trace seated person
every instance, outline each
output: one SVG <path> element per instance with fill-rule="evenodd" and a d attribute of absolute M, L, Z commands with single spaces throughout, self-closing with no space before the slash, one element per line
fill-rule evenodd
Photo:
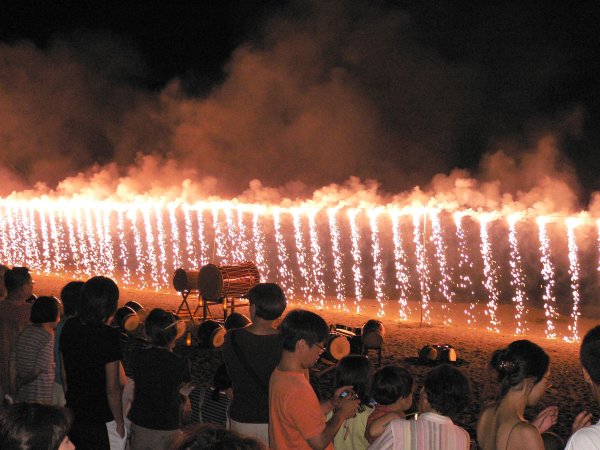
<path fill-rule="evenodd" d="M 467 406 L 470 396 L 469 382 L 465 375 L 457 368 L 444 364 L 430 370 L 425 379 L 423 387 L 419 395 L 419 409 L 420 413 L 417 420 L 400 419 L 391 421 L 382 435 L 374 443 L 370 448 L 374 450 L 395 449 L 417 450 L 421 449 L 436 450 L 468 450 L 470 446 L 469 434 L 462 428 L 453 424 L 451 416 L 461 411 Z"/>
<path fill-rule="evenodd" d="M 414 382 L 412 375 L 405 369 L 399 366 L 390 365 L 378 369 L 373 376 L 371 391 L 371 397 L 375 403 L 373 412 L 369 415 L 365 432 L 365 437 L 369 443 L 373 443 L 383 432 L 387 424 L 392 420 L 405 417 L 404 412 L 412 407 L 413 399 Z"/>
<path fill-rule="evenodd" d="M 181 438 L 178 439 L 171 448 L 174 450 L 222 450 L 226 449 L 245 450 L 267 450 L 267 447 L 260 441 L 251 437 L 243 436 L 232 430 L 227 430 L 222 427 L 212 424 L 199 424 L 186 430 Z"/>

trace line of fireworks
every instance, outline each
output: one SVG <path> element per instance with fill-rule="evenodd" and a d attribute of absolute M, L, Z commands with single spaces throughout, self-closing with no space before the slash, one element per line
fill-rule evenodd
<path fill-rule="evenodd" d="M 526 214 L 508 215 L 468 211 L 454 212 L 456 248 L 456 268 L 447 260 L 450 230 L 441 221 L 442 210 L 421 207 L 405 208 L 375 206 L 321 208 L 314 205 L 288 207 L 244 204 L 231 202 L 202 202 L 191 204 L 146 201 L 137 203 L 98 202 L 47 198 L 30 200 L 0 199 L 0 259 L 7 265 L 25 265 L 44 273 L 84 277 L 100 273 L 117 278 L 126 286 L 168 290 L 172 269 L 182 266 L 194 271 L 209 261 L 224 265 L 254 259 L 263 277 L 279 283 L 289 295 L 321 307 L 327 307 L 326 295 L 334 291 L 336 308 L 347 309 L 346 297 L 354 297 L 354 311 L 361 312 L 363 297 L 373 290 L 379 305 L 378 314 L 384 316 L 389 289 L 395 289 L 399 304 L 398 319 L 410 319 L 411 274 L 414 270 L 420 308 L 424 322 L 431 322 L 432 300 L 439 304 L 445 323 L 449 324 L 457 314 L 454 298 L 458 291 L 468 296 L 469 307 L 463 310 L 469 324 L 476 323 L 476 295 L 472 278 L 475 267 L 469 251 L 464 223 L 466 216 L 479 223 L 480 253 L 483 279 L 482 284 L 487 296 L 486 327 L 498 333 L 500 324 L 497 313 L 500 296 L 499 266 L 495 258 L 489 227 L 492 221 L 507 219 L 511 294 L 515 310 L 515 334 L 527 332 L 525 319 L 527 300 L 526 279 L 520 254 L 516 223 L 531 221 Z M 546 337 L 556 338 L 557 312 L 555 294 L 556 277 L 547 223 L 563 221 L 567 224 L 570 285 L 572 296 L 572 322 L 565 340 L 577 340 L 581 281 L 576 230 L 585 220 L 581 218 L 534 217 L 537 221 L 544 309 L 546 316 Z M 402 242 L 402 224 L 405 218 L 412 219 L 413 264 L 408 255 L 410 240 Z M 387 234 L 388 225 L 394 249 L 381 242 Z M 437 282 L 440 297 L 437 301 L 431 288 Z M 387 271 L 393 272 L 394 283 L 386 283 Z M 272 237 L 274 241 L 273 251 L 266 243 Z M 593 219 L 593 226 L 600 228 L 600 221 Z M 318 228 L 323 219 L 327 228 Z M 599 230 L 596 245 L 600 247 Z"/>

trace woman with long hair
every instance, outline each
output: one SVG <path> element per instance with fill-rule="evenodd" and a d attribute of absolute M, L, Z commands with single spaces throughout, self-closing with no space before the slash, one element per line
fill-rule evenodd
<path fill-rule="evenodd" d="M 500 390 L 495 403 L 486 407 L 480 416 L 477 427 L 477 437 L 479 445 L 483 450 L 543 450 L 544 446 L 541 434 L 557 422 L 558 407 L 547 407 L 530 423 L 524 417 L 525 409 L 536 405 L 551 384 L 550 378 L 549 357 L 541 347 L 528 340 L 519 340 L 511 343 L 507 348 L 494 351 L 490 364 L 497 374 L 500 385 Z"/>

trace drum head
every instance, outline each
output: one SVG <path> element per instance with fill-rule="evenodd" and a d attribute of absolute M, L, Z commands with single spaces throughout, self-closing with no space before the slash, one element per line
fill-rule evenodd
<path fill-rule="evenodd" d="M 223 278 L 221 272 L 217 266 L 213 264 L 207 264 L 201 268 L 198 278 L 198 284 L 200 292 L 203 298 L 210 300 L 219 300 L 221 297 L 221 293 L 223 289 Z"/>
<path fill-rule="evenodd" d="M 220 348 L 224 343 L 226 331 L 224 328 L 220 327 L 213 332 L 211 336 L 211 344 L 212 348 Z"/>
<path fill-rule="evenodd" d="M 327 348 L 327 355 L 336 361 L 350 354 L 350 343 L 347 337 L 338 335 L 331 335 Z"/>

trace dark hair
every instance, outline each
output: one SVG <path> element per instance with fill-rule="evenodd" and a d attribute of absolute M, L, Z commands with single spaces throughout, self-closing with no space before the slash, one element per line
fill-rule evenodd
<path fill-rule="evenodd" d="M 358 355 L 349 355 L 342 358 L 337 364 L 335 372 L 335 387 L 338 388 L 344 386 L 352 386 L 354 391 L 358 396 L 362 404 L 366 404 L 370 401 L 369 394 L 371 368 L 369 360 L 366 356 Z"/>
<path fill-rule="evenodd" d="M 81 302 L 82 292 L 83 287 L 85 283 L 82 281 L 71 281 L 65 285 L 62 289 L 60 294 L 60 298 L 63 304 L 64 310 L 64 315 L 68 317 L 75 316 L 78 312 L 79 307 Z"/>
<path fill-rule="evenodd" d="M 36 299 L 32 305 L 30 315 L 30 322 L 37 324 L 50 322 L 54 322 L 59 318 L 60 304 L 59 300 L 52 296 L 41 296 Z"/>
<path fill-rule="evenodd" d="M 506 349 L 497 350 L 493 353 L 490 364 L 493 369 L 498 373 L 498 380 L 501 384 L 498 400 L 504 397 L 510 388 L 519 385 L 525 378 L 534 378 L 536 383 L 540 381 L 547 372 L 549 364 L 549 357 L 541 347 L 534 343 L 528 340 L 519 340 L 511 343 Z"/>
<path fill-rule="evenodd" d="M 326 322 L 318 315 L 310 311 L 295 309 L 288 313 L 280 325 L 280 331 L 284 350 L 294 352 L 298 341 L 303 340 L 309 345 L 313 345 L 326 340 L 329 334 L 329 329 Z"/>
<path fill-rule="evenodd" d="M 274 320 L 280 317 L 286 308 L 287 303 L 285 295 L 281 288 L 276 283 L 260 283 L 253 287 L 248 293 L 249 303 L 255 306 L 255 314 L 259 317 L 266 320 Z"/>
<path fill-rule="evenodd" d="M 151 310 L 144 323 L 144 330 L 146 335 L 152 344 L 158 346 L 167 346 L 177 337 L 177 318 L 170 312 L 160 308 L 156 308 Z"/>
<path fill-rule="evenodd" d="M 4 450 L 57 450 L 69 431 L 72 423 L 72 416 L 69 410 L 55 406 L 20 402 L 0 409 L 0 447 Z"/>
<path fill-rule="evenodd" d="M 371 396 L 378 404 L 385 405 L 389 405 L 395 403 L 398 399 L 407 397 L 411 394 L 413 387 L 413 378 L 409 371 L 399 366 L 389 365 L 381 368 L 376 371 L 373 376 L 371 391 Z"/>
<path fill-rule="evenodd" d="M 431 407 L 443 415 L 452 415 L 461 411 L 467 406 L 470 400 L 471 392 L 469 381 L 467 377 L 458 369 L 447 364 L 443 364 L 427 372 L 424 382 L 424 389 L 426 393 L 428 401 Z"/>
<path fill-rule="evenodd" d="M 11 269 L 7 269 L 4 275 L 4 282 L 8 293 L 9 293 L 20 288 L 29 282 L 32 278 L 27 267 L 14 267 Z"/>
<path fill-rule="evenodd" d="M 84 285 L 82 289 L 82 293 L 81 304 L 79 310 L 79 317 L 82 322 L 99 323 L 103 323 L 116 312 L 119 295 L 119 290 L 116 284 L 112 279 L 102 276 L 97 276 L 88 280 Z"/>
<path fill-rule="evenodd" d="M 589 330 L 582 341 L 580 349 L 580 360 L 582 365 L 588 373 L 594 384 L 600 385 L 600 325 Z"/>
<path fill-rule="evenodd" d="M 259 441 L 251 437 L 244 437 L 232 430 L 227 430 L 220 426 L 208 423 L 202 423 L 195 426 L 184 431 L 183 436 L 176 441 L 172 448 L 178 450 L 266 450 L 266 446 Z"/>

